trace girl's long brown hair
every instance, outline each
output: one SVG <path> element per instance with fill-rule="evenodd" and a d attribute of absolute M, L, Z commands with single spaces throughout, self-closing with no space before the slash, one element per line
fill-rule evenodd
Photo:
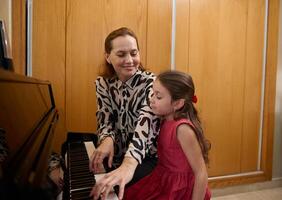
<path fill-rule="evenodd" d="M 158 75 L 157 80 L 159 80 L 162 85 L 168 90 L 171 96 L 173 101 L 181 99 L 184 99 L 184 106 L 175 112 L 174 118 L 175 120 L 183 118 L 186 118 L 190 120 L 194 126 L 193 128 L 196 134 L 197 139 L 200 145 L 203 157 L 206 163 L 210 162 L 209 161 L 208 156 L 208 152 L 211 146 L 209 141 L 205 138 L 200 120 L 198 116 L 198 112 L 194 106 L 192 101 L 195 94 L 195 90 L 194 83 L 192 77 L 188 74 L 183 72 L 175 71 L 167 71 Z"/>

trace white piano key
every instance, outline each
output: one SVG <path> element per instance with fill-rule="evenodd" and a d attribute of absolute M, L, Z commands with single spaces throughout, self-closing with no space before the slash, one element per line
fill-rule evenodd
<path fill-rule="evenodd" d="M 91 141 L 86 141 L 84 143 L 89 160 L 90 159 L 95 149 L 94 143 Z M 97 182 L 106 174 L 103 165 L 101 165 L 101 167 L 99 169 L 99 173 L 94 175 L 95 177 L 96 182 Z M 106 200 L 118 200 L 118 198 L 113 188 L 109 193 Z M 57 196 L 57 200 L 62 200 L 62 193 L 61 193 Z M 78 189 L 71 190 L 74 191 L 84 189 L 86 188 L 80 188 Z M 65 156 L 65 161 L 67 161 L 67 153 Z M 64 163 L 67 164 L 67 162 Z"/>

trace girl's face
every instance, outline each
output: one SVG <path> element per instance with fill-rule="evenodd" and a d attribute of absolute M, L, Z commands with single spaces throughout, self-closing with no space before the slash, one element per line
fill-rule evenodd
<path fill-rule="evenodd" d="M 151 98 L 150 105 L 154 114 L 159 115 L 157 116 L 162 116 L 166 119 L 168 120 L 172 120 L 174 116 L 174 104 L 172 101 L 171 95 L 170 94 L 168 90 L 164 87 L 163 86 L 158 79 L 154 82 L 153 87 L 153 97 Z"/>
<path fill-rule="evenodd" d="M 128 35 L 124 36 L 120 36 L 112 40 L 112 49 L 110 54 L 106 54 L 106 59 L 108 63 L 112 64 L 113 67 L 119 79 L 123 82 L 127 81 L 127 80 L 135 74 L 140 64 L 140 57 L 139 52 L 135 38 L 132 37 Z"/>

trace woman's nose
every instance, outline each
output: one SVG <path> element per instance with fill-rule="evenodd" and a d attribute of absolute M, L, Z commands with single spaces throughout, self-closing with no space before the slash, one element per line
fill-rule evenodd
<path fill-rule="evenodd" d="M 126 63 L 132 63 L 133 61 L 132 56 L 129 54 L 128 54 L 125 59 L 126 59 Z"/>

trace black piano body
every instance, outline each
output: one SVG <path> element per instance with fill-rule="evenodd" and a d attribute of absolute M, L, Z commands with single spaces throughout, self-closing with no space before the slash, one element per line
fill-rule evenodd
<path fill-rule="evenodd" d="M 52 140 L 54 136 L 54 130 L 58 119 L 58 115 L 53 96 L 50 82 L 31 78 L 0 69 L 0 159 L 0 199 L 40 199 L 53 199 L 47 188 L 48 186 L 47 176 L 48 168 L 48 159 L 51 153 Z"/>
<path fill-rule="evenodd" d="M 59 118 L 54 99 L 50 82 L 36 79 L 20 75 L 0 69 L 0 167 L 0 200 L 13 199 L 59 199 L 54 196 L 48 175 L 48 160 L 51 154 L 52 148 L 52 141 L 54 137 L 54 129 Z M 92 199 L 89 195 L 92 188 L 95 183 L 95 178 L 93 173 L 89 171 L 89 157 L 84 143 L 88 142 L 97 143 L 97 138 L 94 133 L 76 132 L 68 132 L 67 136 L 67 140 L 62 146 L 61 152 L 62 156 L 67 155 L 66 159 L 66 167 L 62 166 L 64 170 L 64 184 L 62 200 L 85 200 Z M 112 199 L 117 199 L 115 193 Z M 106 164 L 104 164 L 105 169 L 107 170 Z M 104 163 L 108 162 L 105 159 Z"/>

